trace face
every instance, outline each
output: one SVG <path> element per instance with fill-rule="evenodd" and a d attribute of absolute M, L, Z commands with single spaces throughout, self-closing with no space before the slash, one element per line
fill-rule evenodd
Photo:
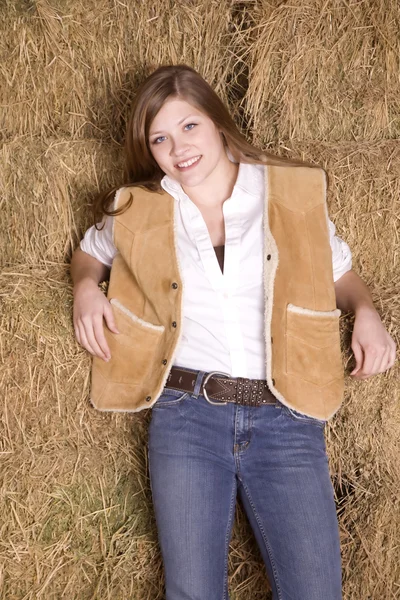
<path fill-rule="evenodd" d="M 203 184 L 214 174 L 224 167 L 229 160 L 226 154 L 221 134 L 213 122 L 207 115 L 184 100 L 173 98 L 166 101 L 157 114 L 151 124 L 149 134 L 149 145 L 154 158 L 163 172 L 180 183 L 184 189 L 193 187 Z"/>

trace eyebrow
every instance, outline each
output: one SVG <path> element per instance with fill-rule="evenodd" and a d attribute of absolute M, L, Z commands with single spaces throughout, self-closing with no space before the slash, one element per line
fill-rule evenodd
<path fill-rule="evenodd" d="M 194 117 L 198 117 L 200 115 L 187 115 L 178 121 L 177 125 L 179 125 L 185 121 L 186 119 Z M 162 131 L 158 131 L 156 132 L 149 132 L 149 136 L 157 135 L 158 134 L 162 133 Z"/>

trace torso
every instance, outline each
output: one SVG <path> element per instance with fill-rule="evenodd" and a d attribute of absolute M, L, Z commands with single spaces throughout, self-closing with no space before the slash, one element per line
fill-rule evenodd
<path fill-rule="evenodd" d="M 225 227 L 223 211 L 221 206 L 213 208 L 212 207 L 204 209 L 199 207 L 200 212 L 201 212 L 209 233 L 211 242 L 217 257 L 218 263 L 222 273 L 224 272 L 225 237 Z"/>
<path fill-rule="evenodd" d="M 201 213 L 207 228 L 210 238 L 211 243 L 214 249 L 218 263 L 222 273 L 224 273 L 225 238 L 225 224 L 222 204 L 214 207 L 207 207 L 196 205 Z"/>
<path fill-rule="evenodd" d="M 198 207 L 202 215 L 207 227 L 210 236 L 211 242 L 213 247 L 225 245 L 225 230 L 224 217 L 221 204 L 221 206 L 215 207 Z"/>
<path fill-rule="evenodd" d="M 225 246 L 223 245 L 219 246 L 214 246 L 214 249 L 218 262 L 220 268 L 222 273 L 224 273 L 224 264 Z"/>

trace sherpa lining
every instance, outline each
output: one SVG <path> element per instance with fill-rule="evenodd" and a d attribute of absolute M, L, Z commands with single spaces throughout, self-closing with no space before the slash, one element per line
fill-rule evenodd
<path fill-rule="evenodd" d="M 175 347 L 162 379 L 159 387 L 155 393 L 155 398 L 153 402 L 145 407 L 142 405 L 134 409 L 97 408 L 90 397 L 91 404 L 98 410 L 104 412 L 113 412 L 130 413 L 139 412 L 145 408 L 151 408 L 160 396 L 168 378 L 169 372 L 174 360 L 180 342 L 182 337 L 183 328 L 181 325 L 178 337 L 176 340 Z M 177 217 L 176 213 L 177 209 L 177 204 L 173 196 L 164 190 L 164 193 L 173 200 L 173 239 L 178 271 L 181 284 L 181 300 L 180 313 L 182 319 L 183 311 L 183 298 L 185 290 L 185 287 L 182 276 L 182 268 L 179 259 L 177 241 L 178 237 L 177 226 Z M 124 307 L 115 298 L 110 301 L 123 311 L 127 311 L 127 316 L 133 316 L 135 321 L 140 319 Z M 120 188 L 116 193 L 114 201 L 114 210 L 117 208 L 121 193 L 126 188 Z M 115 240 L 114 233 L 114 229 L 115 217 L 113 220 L 113 240 Z M 148 323 L 146 324 L 155 327 L 159 327 Z M 141 320 L 143 325 L 147 323 Z M 160 327 L 164 330 L 163 326 Z"/>
<path fill-rule="evenodd" d="M 266 376 L 268 387 L 277 399 L 283 404 L 287 404 L 286 400 L 280 392 L 276 388 L 272 381 L 272 358 L 271 327 L 274 293 L 274 285 L 276 273 L 279 262 L 279 254 L 277 246 L 269 227 L 269 196 L 270 192 L 269 187 L 269 167 L 265 165 L 264 174 L 264 203 L 263 218 L 264 240 L 264 255 L 263 260 L 264 268 L 264 299 L 265 303 L 264 316 L 264 334 L 266 350 Z M 266 256 L 271 253 L 271 260 L 267 262 Z M 265 271 L 266 265 L 268 265 L 266 273 Z"/>
<path fill-rule="evenodd" d="M 302 314 L 310 316 L 323 317 L 331 317 L 333 318 L 340 317 L 342 311 L 338 308 L 331 311 L 318 311 L 297 306 L 290 303 L 287 306 L 287 310 L 298 314 Z"/>
<path fill-rule="evenodd" d="M 140 318 L 133 313 L 123 305 L 116 299 L 112 298 L 110 301 L 111 304 L 115 306 L 131 319 L 133 321 L 139 324 L 144 327 L 158 331 L 163 332 L 165 327 L 161 325 L 155 325 L 144 320 Z"/>
<path fill-rule="evenodd" d="M 155 392 L 155 399 L 148 408 L 150 408 L 154 405 L 160 396 L 167 382 L 170 370 L 174 364 L 175 357 L 177 353 L 183 334 L 183 323 L 184 303 L 185 285 L 182 273 L 183 273 L 182 266 L 180 261 L 178 245 L 178 215 L 177 217 L 178 205 L 177 200 L 170 194 L 164 190 L 165 194 L 171 198 L 173 203 L 172 208 L 173 226 L 172 237 L 173 235 L 174 252 L 176 260 L 176 264 L 181 287 L 180 318 L 180 325 L 178 334 L 173 351 L 171 354 L 170 360 L 166 368 L 165 373 L 161 380 L 159 388 Z"/>

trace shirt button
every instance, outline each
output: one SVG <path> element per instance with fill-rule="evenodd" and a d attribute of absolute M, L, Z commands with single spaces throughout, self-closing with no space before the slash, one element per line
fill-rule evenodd
<path fill-rule="evenodd" d="M 275 385 L 275 380 L 276 379 L 272 378 L 272 383 L 274 387 Z"/>
<path fill-rule="evenodd" d="M 268 254 L 267 256 L 267 260 L 270 260 L 271 258 L 271 254 Z"/>
<path fill-rule="evenodd" d="M 172 322 L 172 327 L 176 328 L 177 326 L 177 322 L 175 321 Z"/>
<path fill-rule="evenodd" d="M 146 402 L 152 401 L 151 400 L 151 396 L 147 396 L 145 400 L 146 400 Z"/>
<path fill-rule="evenodd" d="M 172 283 L 172 288 L 175 289 L 177 289 L 178 288 L 178 284 L 175 282 Z"/>
<path fill-rule="evenodd" d="M 163 365 L 166 365 L 167 363 L 167 359 L 164 359 L 162 362 Z"/>

